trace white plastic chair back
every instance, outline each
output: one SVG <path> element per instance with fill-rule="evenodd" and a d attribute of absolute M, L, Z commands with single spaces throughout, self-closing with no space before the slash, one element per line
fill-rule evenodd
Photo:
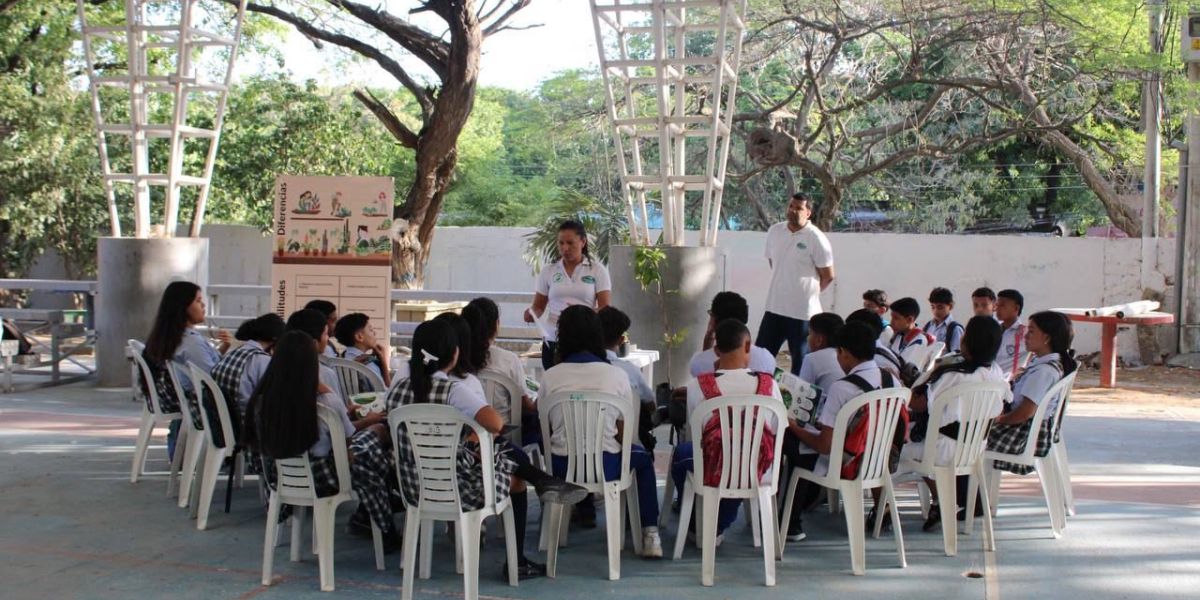
<path fill-rule="evenodd" d="M 227 447 L 231 449 L 235 442 L 232 422 L 227 405 L 222 392 L 211 376 L 201 368 L 189 361 L 188 365 L 192 381 L 195 388 L 200 408 L 200 415 L 205 431 L 209 432 L 208 439 L 210 444 L 214 447 L 222 448 Z M 213 425 L 209 420 L 208 411 L 204 409 L 205 390 L 209 393 L 208 398 L 213 402 L 219 421 L 218 425 L 222 434 L 223 444 L 217 444 L 215 432 Z"/>
<path fill-rule="evenodd" d="M 356 394 L 370 392 L 384 393 L 388 390 L 384 385 L 382 378 L 367 366 L 352 360 L 341 358 L 322 356 L 320 358 L 321 363 L 331 367 L 336 374 L 345 400 L 348 401 L 349 397 Z M 367 385 L 363 385 L 364 381 Z"/>
<path fill-rule="evenodd" d="M 492 435 L 473 420 L 468 420 L 456 409 L 448 405 L 432 404 L 407 404 L 393 409 L 388 416 L 388 425 L 394 439 L 407 434 L 420 483 L 420 495 L 416 506 L 410 505 L 407 496 L 403 499 L 409 510 L 420 510 L 424 516 L 433 515 L 452 516 L 464 513 L 458 488 L 456 464 L 464 426 L 474 431 L 480 441 L 480 461 L 485 501 L 483 510 L 496 511 Z M 398 466 L 401 460 L 398 444 L 393 444 L 394 457 Z M 406 434 L 401 434 L 400 425 L 405 426 Z"/>
<path fill-rule="evenodd" d="M 146 390 L 149 394 L 151 410 L 157 420 L 178 418 L 182 416 L 182 405 L 180 411 L 171 413 L 164 412 L 161 407 L 161 401 L 158 395 L 153 376 L 150 368 L 143 358 L 144 344 L 132 339 L 127 342 L 131 350 L 132 357 L 142 379 L 146 384 Z M 136 378 L 133 383 L 135 387 L 140 387 Z"/>
<path fill-rule="evenodd" d="M 561 412 L 567 449 L 567 467 L 565 477 L 567 481 L 583 486 L 594 492 L 602 491 L 606 484 L 622 489 L 627 488 L 631 480 L 630 465 L 632 440 L 636 435 L 636 422 L 631 399 L 598 392 L 584 391 L 561 391 L 539 401 L 542 407 L 541 426 L 544 440 L 547 444 L 551 438 L 551 417 L 556 411 Z M 607 437 L 606 426 L 609 416 L 615 412 L 619 421 L 624 421 L 621 451 L 620 481 L 606 482 L 603 465 L 604 446 Z"/>
<path fill-rule="evenodd" d="M 1055 411 L 1055 418 L 1060 419 L 1066 393 L 1073 385 L 1076 372 L 1066 376 L 1049 388 L 1038 404 L 1031 422 L 1028 440 L 1023 451 L 1018 454 L 1012 454 L 990 451 L 986 452 L 986 458 L 1000 460 L 1014 464 L 1027 465 L 1035 465 L 1037 459 L 1034 455 L 1037 446 L 1036 442 L 1041 424 L 1046 417 L 1046 411 L 1055 398 L 1059 399 Z M 1052 429 L 1059 426 L 1052 423 Z"/>
<path fill-rule="evenodd" d="M 311 459 L 307 451 L 300 456 L 282 459 L 275 459 L 277 481 L 275 493 L 279 495 L 280 503 L 297 506 L 311 506 L 315 504 L 317 497 L 312 474 Z M 329 432 L 339 487 L 338 496 L 349 495 L 351 491 L 351 478 L 348 462 L 347 448 L 344 428 L 341 418 L 326 406 L 317 404 L 317 416 L 325 425 Z"/>
<path fill-rule="evenodd" d="M 204 425 L 202 418 L 197 418 L 199 417 L 192 412 L 198 409 L 198 404 L 195 406 L 190 402 L 181 383 L 178 370 L 179 366 L 172 361 L 166 361 L 165 366 L 174 390 L 181 406 L 181 413 L 189 416 L 189 418 L 183 420 L 183 427 L 192 430 L 203 431 Z M 200 427 L 196 426 L 196 420 L 200 420 Z M 193 390 L 196 386 L 193 382 Z"/>
<path fill-rule="evenodd" d="M 509 437 L 515 446 L 520 447 L 523 436 L 522 426 L 523 406 L 522 399 L 524 393 L 521 385 L 511 379 L 507 374 L 485 368 L 476 374 L 484 390 L 485 396 L 491 406 L 503 415 L 508 414 L 507 423 L 517 428 L 510 432 Z M 501 391 L 509 395 L 506 400 Z"/>
<path fill-rule="evenodd" d="M 781 401 L 770 396 L 750 395 L 725 395 L 704 401 L 696 408 L 689 421 L 692 443 L 700 443 L 704 426 L 715 411 L 720 421 L 722 450 L 721 476 L 717 487 L 722 498 L 755 498 L 763 484 L 759 479 L 757 471 L 764 431 L 769 423 L 775 431 L 773 462 L 766 475 L 771 478 L 767 486 L 774 487 L 778 478 L 784 432 L 787 421 L 787 410 Z M 704 483 L 704 452 L 696 447 L 693 454 L 694 473 L 697 485 L 707 487 Z"/>
<path fill-rule="evenodd" d="M 1063 378 L 1062 382 L 1063 386 L 1055 410 L 1054 422 L 1052 425 L 1052 440 L 1057 440 L 1060 435 L 1066 408 L 1069 400 L 1075 379 L 1078 372 L 1077 370 Z"/>
<path fill-rule="evenodd" d="M 986 447 L 988 433 L 992 419 L 1001 412 L 1004 402 L 1011 400 L 1011 391 L 1005 382 L 972 382 L 956 385 L 940 393 L 930 407 L 927 433 L 924 441 L 921 462 L 928 467 L 939 466 L 952 467 L 956 475 L 972 474 Z M 958 431 L 953 458 L 948 465 L 938 465 L 937 441 L 940 436 L 938 430 L 946 424 L 942 421 L 946 408 L 954 403 L 958 407 Z"/>
<path fill-rule="evenodd" d="M 878 487 L 884 478 L 889 476 L 888 459 L 901 407 L 907 405 L 911 396 L 911 390 L 899 387 L 876 390 L 859 395 L 841 408 L 835 420 L 827 477 L 834 480 L 839 479 L 844 457 L 844 447 L 851 419 L 862 409 L 866 409 L 869 422 L 865 447 L 860 459 L 858 472 L 854 480 L 861 481 L 864 488 Z"/>

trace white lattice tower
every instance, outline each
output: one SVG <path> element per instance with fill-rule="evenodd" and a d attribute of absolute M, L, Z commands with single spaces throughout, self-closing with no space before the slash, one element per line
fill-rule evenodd
<path fill-rule="evenodd" d="M 700 206 L 700 246 L 715 245 L 720 216 L 747 0 L 590 0 L 610 123 L 613 128 L 633 244 L 650 244 L 647 204 L 659 200 L 662 210 L 664 244 L 682 247 L 687 206 Z M 703 163 L 703 172 L 688 172 L 688 160 Z"/>
<path fill-rule="evenodd" d="M 124 0 L 124 22 L 120 24 L 90 24 L 84 0 L 77 0 L 84 51 L 104 182 L 113 236 L 121 237 L 116 184 L 129 184 L 134 208 L 135 237 L 146 238 L 151 236 L 151 187 L 160 187 L 164 190 L 163 235 L 170 238 L 176 231 L 182 187 L 195 187 L 198 191 L 189 235 L 198 237 L 203 220 L 245 12 L 246 0 L 233 7 L 222 2 L 194 0 Z M 195 95 L 210 94 L 216 110 L 210 127 L 189 125 L 189 103 Z M 208 142 L 202 169 L 188 173 L 184 170 L 185 145 L 192 140 Z M 167 147 L 162 172 L 151 172 L 151 140 L 165 139 Z M 168 118 L 156 123 L 151 114 L 154 94 L 166 94 L 172 109 Z M 129 139 L 113 152 L 110 136 L 117 136 Z M 117 101 L 106 97 L 101 88 L 113 88 L 125 94 L 116 93 Z M 209 26 L 221 26 L 228 34 L 215 33 Z M 114 166 L 125 150 L 129 157 Z M 206 69 L 216 76 L 205 77 Z"/>

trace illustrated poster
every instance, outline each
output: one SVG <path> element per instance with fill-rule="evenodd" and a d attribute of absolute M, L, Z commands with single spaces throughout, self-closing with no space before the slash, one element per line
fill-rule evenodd
<path fill-rule="evenodd" d="M 334 302 L 340 315 L 356 312 L 366 313 L 384 340 L 390 331 L 391 245 L 390 229 L 394 194 L 393 179 L 386 177 L 320 177 L 281 175 L 276 179 L 273 219 L 272 306 L 283 319 L 315 298 Z"/>

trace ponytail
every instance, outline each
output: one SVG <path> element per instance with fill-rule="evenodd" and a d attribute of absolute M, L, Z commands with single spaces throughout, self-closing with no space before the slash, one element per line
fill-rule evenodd
<path fill-rule="evenodd" d="M 1070 319 L 1061 313 L 1050 311 L 1041 311 L 1030 316 L 1029 320 L 1035 323 L 1048 337 L 1051 352 L 1058 354 L 1063 368 L 1063 376 L 1069 375 L 1078 369 L 1078 364 L 1074 357 L 1074 351 L 1071 347 L 1073 340 L 1073 329 Z"/>
<path fill-rule="evenodd" d="M 428 403 L 432 384 L 432 377 L 434 373 L 454 364 L 458 348 L 457 336 L 452 326 L 444 320 L 435 319 L 421 323 L 414 332 L 413 337 L 412 356 L 409 360 L 410 373 L 409 386 L 413 394 L 413 403 Z"/>

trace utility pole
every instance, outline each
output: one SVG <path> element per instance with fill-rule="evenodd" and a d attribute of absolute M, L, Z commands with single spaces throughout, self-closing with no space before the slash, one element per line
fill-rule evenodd
<path fill-rule="evenodd" d="M 1187 120 L 1186 130 L 1188 150 L 1187 155 L 1187 182 L 1186 195 L 1181 203 L 1180 227 L 1176 242 L 1182 247 L 1178 254 L 1179 266 L 1177 271 L 1181 277 L 1176 283 L 1181 289 L 1178 319 L 1180 330 L 1180 354 L 1200 353 L 1200 112 L 1193 106 Z M 1188 80 L 1191 85 L 1200 85 L 1200 63 L 1190 61 L 1187 65 Z M 1190 26 L 1191 15 L 1184 23 L 1185 28 Z"/>
<path fill-rule="evenodd" d="M 1161 82 L 1158 68 L 1153 68 L 1148 72 L 1143 94 L 1143 116 L 1145 140 L 1144 204 L 1142 218 L 1142 234 L 1144 240 L 1159 237 L 1159 202 L 1161 186 L 1161 142 L 1160 138 L 1161 104 Z M 1163 0 L 1148 0 L 1150 49 L 1153 54 L 1161 55 L 1163 51 L 1162 27 L 1163 21 Z M 1153 251 L 1154 245 L 1143 242 L 1143 264 L 1148 264 L 1146 250 Z M 1143 281 L 1143 285 L 1149 282 Z"/>

